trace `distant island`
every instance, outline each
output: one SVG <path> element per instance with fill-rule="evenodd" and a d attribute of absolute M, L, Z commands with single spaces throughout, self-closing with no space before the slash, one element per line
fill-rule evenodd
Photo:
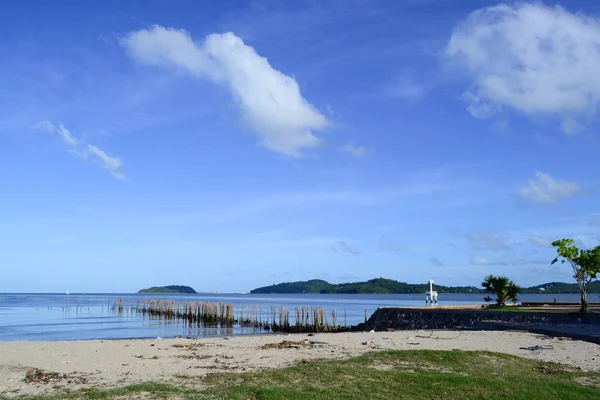
<path fill-rule="evenodd" d="M 411 284 L 383 278 L 377 278 L 362 282 L 332 284 L 324 280 L 314 279 L 314 280 L 294 282 L 287 282 L 258 288 L 250 291 L 253 294 L 266 294 L 275 293 L 282 294 L 301 293 L 324 294 L 354 294 L 358 293 L 373 294 L 399 294 L 424 293 L 429 290 L 429 285 L 425 283 L 421 284 Z M 577 284 L 573 284 L 557 282 L 553 282 L 526 288 L 522 288 L 522 293 L 579 293 Z M 434 289 L 439 293 L 485 293 L 482 288 L 471 286 L 446 286 L 434 284 Z M 595 282 L 590 285 L 590 293 L 600 293 L 600 282 Z"/>
<path fill-rule="evenodd" d="M 138 291 L 138 293 L 143 294 L 196 294 L 197 292 L 192 288 L 188 286 L 178 285 L 172 285 L 168 286 L 153 287 L 149 288 Z"/>

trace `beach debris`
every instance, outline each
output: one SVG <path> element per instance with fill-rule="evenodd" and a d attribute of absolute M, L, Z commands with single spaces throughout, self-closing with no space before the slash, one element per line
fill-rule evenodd
<path fill-rule="evenodd" d="M 55 386 L 60 382 L 68 384 L 88 384 L 87 374 L 82 373 L 64 374 L 32 367 L 27 369 L 23 381 L 30 384 L 54 384 L 54 388 L 59 386 Z"/>
<path fill-rule="evenodd" d="M 159 356 L 155 355 L 156 356 L 146 356 L 137 354 L 133 357 L 140 359 L 159 359 Z"/>
<path fill-rule="evenodd" d="M 191 359 L 198 360 L 209 359 L 213 357 L 212 355 L 198 355 L 197 353 L 193 353 L 190 355 L 191 354 L 186 354 L 174 356 L 175 357 L 183 359 Z"/>
<path fill-rule="evenodd" d="M 47 383 L 59 381 L 66 378 L 66 375 L 53 372 L 36 368 L 29 368 L 26 372 L 24 380 L 27 383 L 37 384 L 38 383 Z"/>
<path fill-rule="evenodd" d="M 284 341 L 277 343 L 269 343 L 262 346 L 261 345 L 261 349 L 288 349 L 293 348 L 297 349 L 312 346 L 319 343 L 307 340 L 293 341 L 284 340 Z"/>
<path fill-rule="evenodd" d="M 537 368 L 544 374 L 564 374 L 569 372 L 566 369 L 561 366 L 557 364 L 552 364 L 548 365 L 545 365 Z"/>
<path fill-rule="evenodd" d="M 192 348 L 203 347 L 205 344 L 202 342 L 193 342 L 191 343 L 186 343 L 188 344 L 182 343 L 177 343 L 172 345 L 172 347 L 177 348 L 194 349 Z"/>
<path fill-rule="evenodd" d="M 536 345 L 534 346 L 526 347 L 522 347 L 519 349 L 524 350 L 532 351 L 547 350 L 552 350 L 554 349 L 553 346 L 542 346 Z"/>
<path fill-rule="evenodd" d="M 372 344 L 374 342 L 370 341 L 366 341 L 362 342 L 362 345 L 364 345 L 368 346 Z"/>

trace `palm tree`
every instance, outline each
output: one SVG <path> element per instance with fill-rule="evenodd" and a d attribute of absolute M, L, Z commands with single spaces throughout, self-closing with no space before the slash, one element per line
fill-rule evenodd
<path fill-rule="evenodd" d="M 508 278 L 504 276 L 498 276 L 488 275 L 481 284 L 484 288 L 486 293 L 490 293 L 496 295 L 496 302 L 498 306 L 503 306 L 509 300 L 516 304 L 518 300 L 518 296 L 521 290 L 521 288 Z"/>

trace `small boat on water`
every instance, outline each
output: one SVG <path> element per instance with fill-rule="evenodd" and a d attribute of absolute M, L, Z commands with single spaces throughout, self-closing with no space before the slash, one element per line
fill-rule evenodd
<path fill-rule="evenodd" d="M 69 295 L 70 294 L 68 290 L 66 291 L 66 295 Z"/>

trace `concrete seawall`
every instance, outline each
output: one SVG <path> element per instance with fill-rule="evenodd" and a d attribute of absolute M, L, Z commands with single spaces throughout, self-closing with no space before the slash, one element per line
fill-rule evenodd
<path fill-rule="evenodd" d="M 536 333 L 548 334 L 556 336 L 563 336 L 600 343 L 600 314 L 559 313 L 543 312 L 510 312 L 468 309 L 414 308 L 378 308 L 366 323 L 360 324 L 355 329 L 366 331 L 370 330 L 383 331 L 392 329 L 397 330 L 423 330 L 450 329 L 473 330 L 525 330 Z"/>

